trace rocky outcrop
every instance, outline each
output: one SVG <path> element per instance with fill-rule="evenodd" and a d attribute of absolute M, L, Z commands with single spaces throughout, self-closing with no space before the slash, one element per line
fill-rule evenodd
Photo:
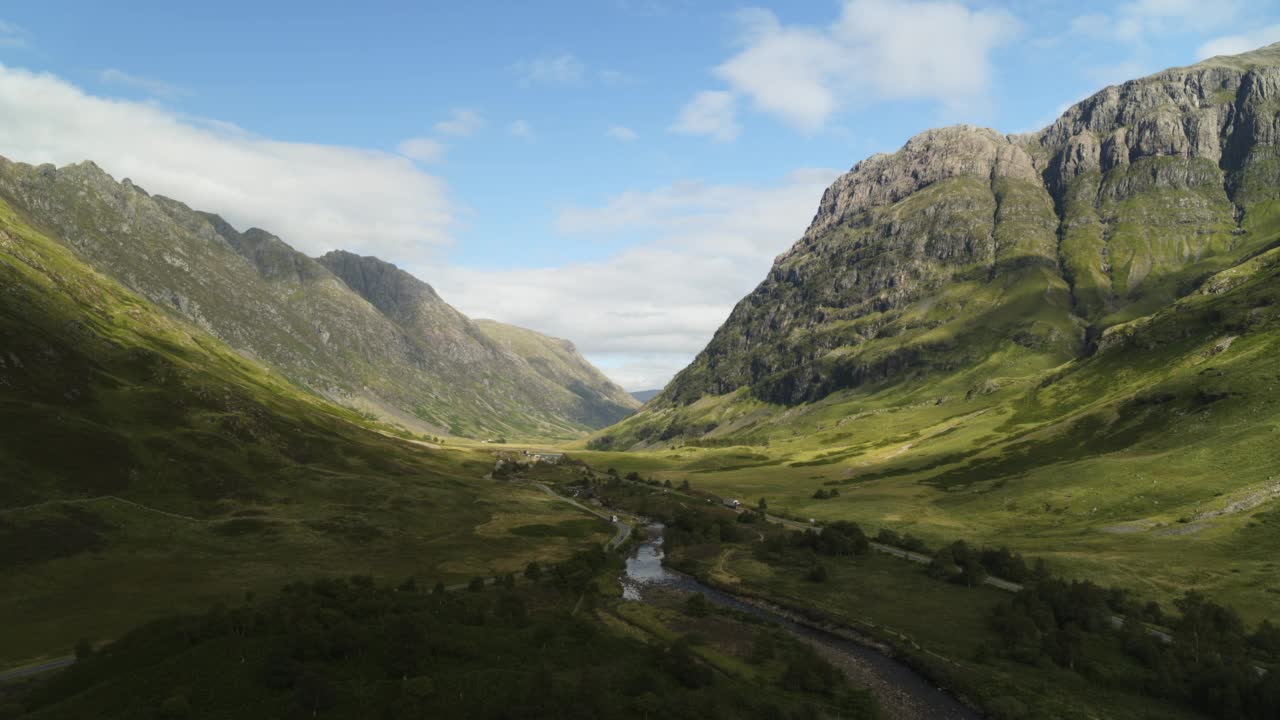
<path fill-rule="evenodd" d="M 1210 60 L 1105 89 L 1067 110 L 1054 124 L 1039 133 L 1011 137 L 970 125 L 931 130 L 912 138 L 897 153 L 872 156 L 835 181 L 823 196 L 813 222 L 797 243 L 777 259 L 767 278 L 737 306 L 708 346 L 650 407 L 677 406 L 746 388 L 762 400 L 786 405 L 817 400 L 836 390 L 967 372 L 970 383 L 1019 371 L 989 367 L 989 357 L 1025 357 L 1025 367 L 1052 365 L 1096 350 L 1098 337 L 1111 345 L 1121 335 L 1104 330 L 1155 312 L 1198 287 L 1205 279 L 1264 249 L 1276 211 L 1268 201 L 1280 196 L 1280 48 L 1278 44 L 1244 55 Z"/>

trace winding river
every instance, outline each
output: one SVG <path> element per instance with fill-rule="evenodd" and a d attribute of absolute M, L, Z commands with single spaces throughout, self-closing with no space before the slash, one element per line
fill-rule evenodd
<path fill-rule="evenodd" d="M 814 646 L 831 661 L 844 669 L 855 683 L 866 685 L 879 700 L 884 717 L 890 720 L 978 720 L 981 716 L 932 683 L 908 666 L 878 650 L 796 622 L 772 611 L 746 603 L 733 596 L 704 585 L 692 577 L 669 569 L 663 565 L 662 525 L 652 525 L 647 528 L 647 540 L 639 544 L 626 563 L 626 570 L 622 580 L 624 599 L 645 603 L 646 588 L 660 587 L 702 593 L 711 602 L 768 620 Z"/>

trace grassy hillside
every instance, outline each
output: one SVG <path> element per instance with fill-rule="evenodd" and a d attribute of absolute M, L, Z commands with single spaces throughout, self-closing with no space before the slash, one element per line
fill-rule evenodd
<path fill-rule="evenodd" d="M 631 419 L 606 432 L 636 440 L 657 418 L 675 439 L 681 427 L 713 428 L 701 437 L 638 453 L 586 452 L 581 456 L 596 466 L 652 474 L 743 499 L 767 498 L 770 507 L 804 518 L 855 519 L 873 528 L 890 527 L 938 541 L 962 538 L 988 543 L 1006 543 L 1076 575 L 1128 586 L 1152 598 L 1167 600 L 1189 589 L 1202 589 L 1239 607 L 1251 620 L 1273 615 L 1280 597 L 1275 554 L 1280 547 L 1280 477 L 1275 470 L 1280 459 L 1280 367 L 1280 248 L 1210 278 L 1201 289 L 1159 313 L 1110 330 L 1093 356 L 1047 369 L 1024 364 L 1025 379 L 1002 383 L 974 382 L 969 373 L 835 394 L 817 403 L 786 409 L 748 398 L 745 391 Z M 840 489 L 838 499 L 813 499 L 817 489 Z M 1015 354 L 992 357 L 991 364 L 1011 365 L 1021 361 Z"/>
<path fill-rule="evenodd" d="M 96 270 L 278 372 L 315 395 L 423 432 L 471 437 L 575 438 L 620 416 L 582 413 L 583 400 L 572 388 L 557 384 L 487 338 L 472 321 L 441 299 L 429 285 L 383 261 L 337 252 L 312 260 L 264 230 L 238 231 L 216 215 L 198 212 L 173 199 L 151 195 L 127 180 L 118 182 L 91 162 L 62 167 L 32 166 L 0 159 L 0 198 Z"/>
<path fill-rule="evenodd" d="M 607 426 L 631 414 L 641 404 L 581 356 L 570 341 L 547 336 L 534 331 L 490 320 L 477 320 L 477 324 L 486 336 L 529 364 L 536 373 L 556 385 L 564 388 L 577 397 L 575 409 L 570 414 L 584 424 L 593 427 Z"/>
<path fill-rule="evenodd" d="M 748 500 L 759 496 L 801 518 L 845 519 L 910 531 L 927 539 L 1005 542 L 1077 575 L 1130 586 L 1162 601 L 1191 588 L 1209 591 L 1255 619 L 1274 613 L 1280 598 L 1273 558 L 1280 545 L 1279 406 L 1280 309 L 1280 108 L 1271 89 L 1280 84 L 1280 44 L 1233 58 L 1218 58 L 1107 88 L 1074 106 L 1042 132 L 1014 137 L 968 126 L 927 131 L 895 153 L 868 158 L 830 186 L 808 231 L 733 312 L 703 353 L 637 414 L 589 440 L 597 466 L 654 473 Z M 840 489 L 837 499 L 813 497 L 819 490 Z"/>
<path fill-rule="evenodd" d="M 398 580 L 411 575 L 448 582 L 520 569 L 531 559 L 564 557 L 576 544 L 607 538 L 608 526 L 582 530 L 581 516 L 541 494 L 514 488 L 498 491 L 481 477 L 493 466 L 490 455 L 461 448 L 448 449 L 390 436 L 403 433 L 316 398 L 86 266 L 70 252 L 0 202 L 0 439 L 0 667 L 67 652 L 77 637 L 108 639 L 152 617 L 272 590 L 292 579 L 358 572 Z M 531 535 L 518 530 L 528 523 L 565 530 Z"/>

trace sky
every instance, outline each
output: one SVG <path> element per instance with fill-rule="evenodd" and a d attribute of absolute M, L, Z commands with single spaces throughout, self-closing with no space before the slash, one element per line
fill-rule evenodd
<path fill-rule="evenodd" d="M 661 387 L 701 350 L 738 301 L 763 279 L 774 258 L 801 237 L 830 181 L 873 152 L 891 152 L 922 129 L 958 123 L 979 124 L 1010 133 L 1040 129 L 1073 103 L 1111 83 L 1280 41 L 1280 4 L 1265 0 L 1091 2 L 944 0 L 819 0 L 764 4 L 693 0 L 620 0 L 468 3 L 300 0 L 199 3 L 0 0 L 0 155 L 23 162 L 63 164 L 91 159 L 115 177 L 222 215 L 239 228 L 263 227 L 310 255 L 340 248 L 392 261 L 434 286 L 444 298 L 470 316 L 494 318 L 571 340 L 593 362 L 629 391 Z"/>

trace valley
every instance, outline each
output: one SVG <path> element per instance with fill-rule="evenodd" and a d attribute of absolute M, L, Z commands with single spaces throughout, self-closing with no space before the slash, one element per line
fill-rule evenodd
<path fill-rule="evenodd" d="M 1280 86 L 1280 43 L 1115 84 L 1068 106 L 1043 130 L 1013 135 L 965 124 L 920 132 L 895 151 L 866 157 L 828 186 L 808 227 L 734 307 L 700 353 L 662 389 L 627 392 L 587 358 L 642 358 L 686 329 L 661 327 L 602 352 L 525 327 L 467 316 L 404 266 L 335 247 L 311 257 L 274 234 L 145 190 L 90 161 L 58 166 L 0 158 L 0 621 L 0 718 L 183 717 L 998 718 L 1270 718 L 1280 707 Z M 602 325 L 661 316 L 611 309 Z M 550 275 L 543 267 L 503 275 L 510 285 Z M 591 284 L 602 266 L 583 263 L 574 280 Z M 611 229 L 607 216 L 584 212 L 567 216 Z M 609 211 L 636 213 L 631 194 Z"/>

